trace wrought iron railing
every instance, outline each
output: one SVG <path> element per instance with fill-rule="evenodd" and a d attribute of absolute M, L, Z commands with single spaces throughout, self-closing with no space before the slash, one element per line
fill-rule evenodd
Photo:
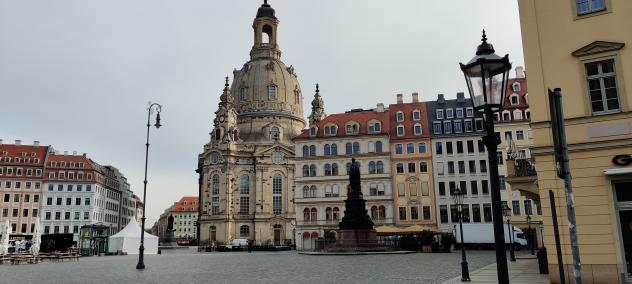
<path fill-rule="evenodd" d="M 517 159 L 514 161 L 515 171 L 515 176 L 520 177 L 536 176 L 537 175 L 536 168 L 535 159 L 531 158 L 527 158 L 525 159 Z"/>

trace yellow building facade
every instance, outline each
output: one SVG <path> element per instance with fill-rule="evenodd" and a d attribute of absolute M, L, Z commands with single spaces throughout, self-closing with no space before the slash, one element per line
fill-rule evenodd
<path fill-rule="evenodd" d="M 536 159 L 540 194 L 542 198 L 545 244 L 548 249 L 549 272 L 553 283 L 559 283 L 551 214 L 551 206 L 548 198 L 549 190 L 553 190 L 555 194 L 566 279 L 572 279 L 572 257 L 568 232 L 564 184 L 557 176 L 551 134 L 548 96 L 547 89 L 562 88 L 563 104 L 573 189 L 583 283 L 619 283 L 630 281 L 632 277 L 632 203 L 632 169 L 626 156 L 618 156 L 632 154 L 632 111 L 632 97 L 629 92 L 632 88 L 632 54 L 629 49 L 632 39 L 632 33 L 629 29 L 632 25 L 632 1 L 622 0 L 589 1 L 573 0 L 545 1 L 519 0 L 519 4 L 524 55 L 529 82 L 529 95 L 534 143 L 531 154 Z"/>

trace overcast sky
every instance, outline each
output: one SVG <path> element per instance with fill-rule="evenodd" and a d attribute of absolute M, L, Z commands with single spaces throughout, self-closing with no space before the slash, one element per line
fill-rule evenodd
<path fill-rule="evenodd" d="M 253 38 L 251 25 L 261 0 L 182 0 L 34 1 L 0 0 L 0 138 L 9 144 L 18 138 L 29 144 L 36 139 L 59 150 L 85 152 L 98 163 L 114 165 L 126 175 L 133 191 L 142 197 L 146 113 L 147 101 L 163 103 L 162 128 L 151 130 L 147 208 L 148 226 L 152 225 L 162 211 L 183 195 L 197 195 L 196 158 L 209 138 L 213 115 L 227 75 L 247 62 Z M 316 81 L 320 84 L 327 114 L 357 108 L 371 108 L 378 102 L 395 103 L 395 93 L 405 93 L 404 100 L 409 101 L 411 92 L 418 91 L 422 100 L 433 100 L 439 92 L 450 98 L 465 90 L 464 78 L 457 64 L 472 58 L 484 27 L 498 54 L 508 53 L 514 66 L 523 64 L 517 0 L 481 0 L 407 1 L 361 0 L 313 1 L 269 0 L 279 20 L 278 39 L 284 63 L 295 66 L 305 99 L 306 117 Z"/>

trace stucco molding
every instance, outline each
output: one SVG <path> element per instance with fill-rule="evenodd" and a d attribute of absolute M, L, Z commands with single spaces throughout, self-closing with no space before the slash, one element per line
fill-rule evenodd
<path fill-rule="evenodd" d="M 587 150 L 595 150 L 620 149 L 623 147 L 632 147 L 632 140 L 625 138 L 621 139 L 604 141 L 593 142 L 579 143 L 569 144 L 569 153 L 578 152 L 584 152 Z M 554 150 L 552 145 L 548 145 L 546 146 L 541 146 L 535 147 L 531 149 L 531 156 L 544 156 L 548 155 L 553 154 Z"/>
<path fill-rule="evenodd" d="M 571 54 L 575 57 L 582 57 L 591 55 L 596 54 L 617 51 L 623 48 L 626 44 L 622 43 L 603 41 L 595 41 L 591 43 L 572 52 Z"/>

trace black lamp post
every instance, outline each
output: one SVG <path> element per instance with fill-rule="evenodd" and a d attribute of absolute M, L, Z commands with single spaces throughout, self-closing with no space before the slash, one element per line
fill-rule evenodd
<path fill-rule="evenodd" d="M 452 195 L 456 207 L 457 205 L 460 230 L 461 249 L 462 255 L 462 260 L 461 264 L 462 272 L 462 277 L 461 282 L 470 282 L 469 270 L 467 260 L 466 261 L 465 245 L 463 235 L 463 228 L 462 224 L 463 216 L 463 209 L 462 211 L 464 195 L 467 194 L 460 189 L 456 188 Z"/>
<path fill-rule="evenodd" d="M 139 250 L 139 257 L 136 269 L 145 269 L 144 258 L 144 242 L 145 222 L 146 218 L 145 217 L 146 198 L 147 180 L 148 156 L 149 142 L 149 135 L 151 115 L 154 110 L 157 112 L 155 125 L 156 129 L 161 127 L 160 120 L 160 114 L 162 106 L 157 103 L 150 103 L 148 110 L 147 128 L 146 143 L 146 154 L 145 167 L 144 178 L 143 201 L 143 214 L 141 220 L 141 238 Z"/>
<path fill-rule="evenodd" d="M 509 247 L 510 261 L 515 262 L 516 260 L 514 250 L 514 239 L 513 241 L 514 232 L 512 226 L 510 222 L 512 211 L 511 213 L 511 209 L 507 206 L 505 206 L 504 210 L 504 214 L 507 218 L 507 229 L 509 236 L 509 243 L 510 241 Z"/>
<path fill-rule="evenodd" d="M 536 238 L 534 236 L 535 230 L 531 228 L 531 221 L 532 219 L 530 214 L 528 214 L 526 218 L 526 220 L 528 227 L 528 234 L 529 238 L 528 240 L 530 248 L 531 254 L 531 255 L 535 255 L 535 242 Z"/>
<path fill-rule="evenodd" d="M 507 54 L 503 57 L 496 55 L 493 46 L 487 42 L 486 34 L 483 30 L 482 43 L 477 47 L 476 56 L 466 64 L 460 64 L 475 110 L 483 115 L 485 123 L 486 135 L 482 139 L 488 150 L 488 160 L 490 172 L 493 223 L 495 240 L 498 283 L 504 284 L 509 283 L 505 245 L 499 181 L 497 148 L 501 140 L 495 135 L 494 126 L 494 113 L 502 111 L 506 97 L 506 91 L 508 76 L 511 66 Z"/>

